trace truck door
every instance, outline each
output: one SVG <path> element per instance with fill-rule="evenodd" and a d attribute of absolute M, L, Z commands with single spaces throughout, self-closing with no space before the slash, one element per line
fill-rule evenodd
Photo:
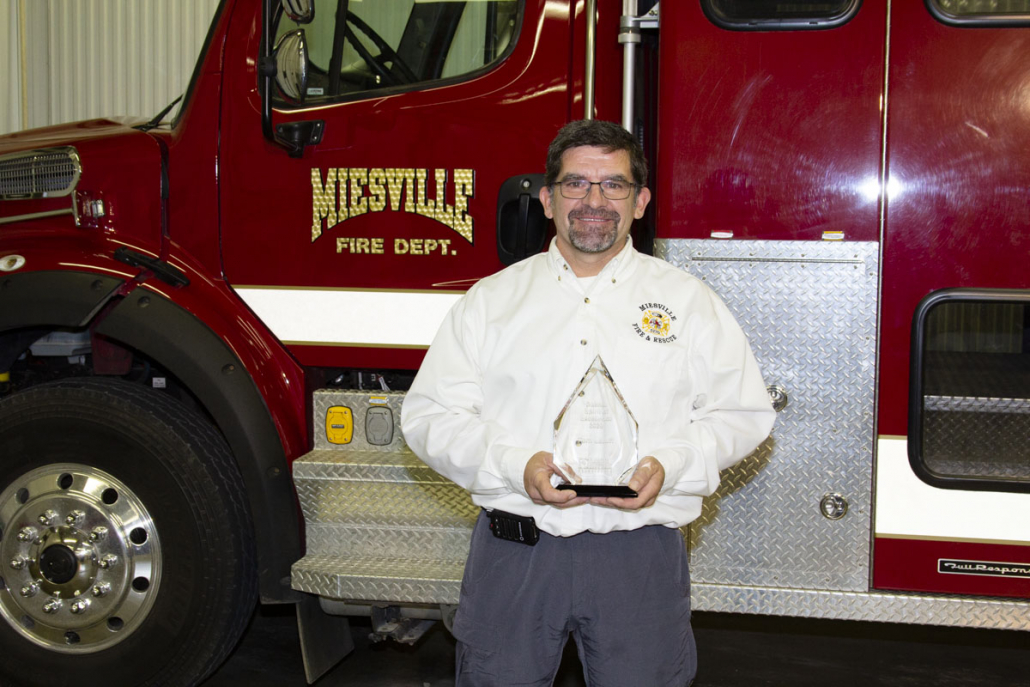
<path fill-rule="evenodd" d="M 546 221 L 520 197 L 535 198 L 548 142 L 570 116 L 570 104 L 581 86 L 571 75 L 573 17 L 569 3 L 537 0 L 473 0 L 468 2 L 408 0 L 315 0 L 313 19 L 299 23 L 277 10 L 273 34 L 277 42 L 292 33 L 304 32 L 309 77 L 302 93 L 275 95 L 273 118 L 276 131 L 317 127 L 320 140 L 296 159 L 263 137 L 257 71 L 261 25 L 259 13 L 234 18 L 227 44 L 221 149 L 222 249 L 226 278 L 300 361 L 306 365 L 411 368 L 417 366 L 447 308 L 476 280 L 503 268 L 495 229 L 500 204 L 509 220 L 530 222 L 529 239 L 522 238 L 523 251 L 536 252 L 543 244 Z M 512 246 L 507 244 L 500 251 L 509 260 Z"/>
<path fill-rule="evenodd" d="M 931 1 L 892 3 L 888 120 L 888 198 L 884 242 L 874 583 L 877 588 L 1030 598 L 1030 326 L 1026 262 L 1030 249 L 1030 158 L 1030 65 L 1030 5 L 1024 2 L 1000 3 Z"/>
<path fill-rule="evenodd" d="M 757 606 L 787 614 L 834 613 L 836 601 L 826 590 L 865 592 L 869 584 L 880 177 L 886 0 L 781 3 L 703 0 L 661 4 L 657 252 L 704 280 L 722 297 L 747 333 L 768 385 L 783 405 L 770 439 L 756 454 L 722 474 L 722 486 L 690 529 L 692 581 L 697 608 L 742 612 Z"/>

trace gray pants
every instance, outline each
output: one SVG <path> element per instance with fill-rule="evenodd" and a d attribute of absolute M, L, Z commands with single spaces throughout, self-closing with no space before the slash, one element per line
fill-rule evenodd
<path fill-rule="evenodd" d="M 585 533 L 564 539 L 542 533 L 536 547 L 497 539 L 489 531 L 487 515 L 481 513 L 474 530 L 453 632 L 458 640 L 456 674 L 457 687 L 510 687 L 552 684 L 569 634 L 574 636 L 589 687 L 686 687 L 696 673 L 696 650 L 690 623 L 689 574 L 685 547 L 680 530 L 650 526 L 635 531 L 604 534 Z"/>

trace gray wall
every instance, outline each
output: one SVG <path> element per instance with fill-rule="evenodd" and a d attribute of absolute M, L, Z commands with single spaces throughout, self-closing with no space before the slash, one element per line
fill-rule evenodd
<path fill-rule="evenodd" d="M 153 116 L 185 90 L 219 0 L 0 0 L 0 97 L 0 134 L 43 126 L 105 116 Z"/>

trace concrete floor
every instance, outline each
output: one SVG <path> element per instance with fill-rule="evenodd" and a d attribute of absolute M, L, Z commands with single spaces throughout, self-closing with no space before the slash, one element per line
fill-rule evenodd
<path fill-rule="evenodd" d="M 700 661 L 699 675 L 693 687 L 852 687 L 881 685 L 885 687 L 1030 687 L 1030 633 L 1015 632 L 694 613 L 694 622 Z M 375 644 L 368 642 L 369 623 L 351 620 L 356 650 L 317 683 L 317 687 L 443 687 L 453 685 L 454 641 L 439 623 L 414 648 L 390 642 Z M 303 687 L 306 683 L 292 608 L 272 608 L 259 611 L 241 645 L 223 667 L 203 687 Z M 570 647 L 555 685 L 559 687 L 584 687 L 574 649 Z"/>

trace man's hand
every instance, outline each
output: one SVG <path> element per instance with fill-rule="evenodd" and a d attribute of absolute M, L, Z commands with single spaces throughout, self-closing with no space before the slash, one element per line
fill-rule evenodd
<path fill-rule="evenodd" d="M 654 504 L 664 483 L 665 475 L 664 469 L 660 462 L 652 456 L 647 456 L 639 463 L 627 485 L 639 495 L 635 498 L 595 497 L 590 499 L 590 503 L 596 505 L 610 507 L 622 510 L 633 511 L 648 507 Z"/>
<path fill-rule="evenodd" d="M 583 504 L 589 500 L 585 497 L 577 497 L 573 490 L 558 490 L 552 486 L 550 480 L 552 474 L 559 474 L 557 469 L 553 462 L 553 454 L 548 452 L 537 452 L 527 463 L 524 472 L 524 486 L 531 500 L 538 505 L 549 505 L 559 508 L 565 508 Z"/>

